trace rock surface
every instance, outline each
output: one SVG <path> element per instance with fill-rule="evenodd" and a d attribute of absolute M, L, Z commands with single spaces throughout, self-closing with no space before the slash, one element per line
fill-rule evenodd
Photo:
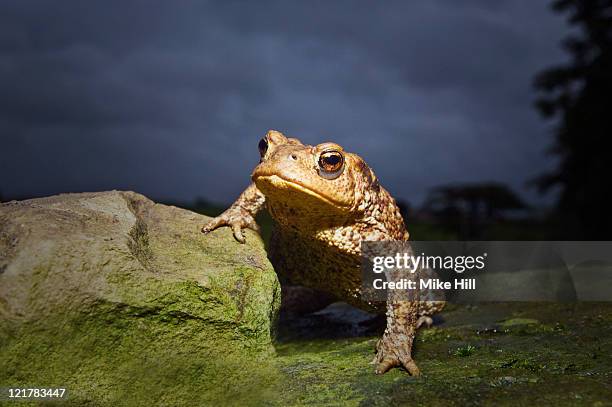
<path fill-rule="evenodd" d="M 267 398 L 277 372 L 272 355 L 271 332 L 280 302 L 280 285 L 257 235 L 249 232 L 246 245 L 236 245 L 228 229 L 205 236 L 198 231 L 208 218 L 179 208 L 157 204 L 134 192 L 112 192 L 69 194 L 38 199 L 0 204 L 0 386 L 60 386 L 68 388 L 69 402 L 76 405 L 200 405 L 226 399 L 255 401 Z"/>
<path fill-rule="evenodd" d="M 433 328 L 419 330 L 414 350 L 422 373 L 421 377 L 412 377 L 397 368 L 381 376 L 373 375 L 369 362 L 373 356 L 372 350 L 379 336 L 365 333 L 358 327 L 363 315 L 350 315 L 355 312 L 337 304 L 322 312 L 279 325 L 277 351 L 280 366 L 285 375 L 282 395 L 277 404 L 284 406 L 445 406 L 611 406 L 612 396 L 612 303 L 595 303 L 516 302 L 466 305 L 447 304 Z"/>

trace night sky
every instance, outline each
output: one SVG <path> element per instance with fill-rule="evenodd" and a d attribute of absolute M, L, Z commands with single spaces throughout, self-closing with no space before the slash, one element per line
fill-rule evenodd
<path fill-rule="evenodd" d="M 257 142 L 268 129 L 277 129 L 312 145 L 331 140 L 364 157 L 393 195 L 418 205 L 431 187 L 454 182 L 497 181 L 507 183 L 533 204 L 547 203 L 533 190 L 525 188 L 525 182 L 556 164 L 546 151 L 553 141 L 553 123 L 543 122 L 533 107 L 532 79 L 538 71 L 566 60 L 559 43 L 569 30 L 563 16 L 554 14 L 546 1 L 430 1 L 411 2 L 305 1 L 299 2 L 79 1 L 37 2 L 20 0 L 0 3 L 0 193 L 5 197 L 27 197 L 69 192 L 120 189 L 135 190 L 157 200 L 190 201 L 199 196 L 218 203 L 229 203 L 247 186 L 251 170 L 258 162 Z"/>

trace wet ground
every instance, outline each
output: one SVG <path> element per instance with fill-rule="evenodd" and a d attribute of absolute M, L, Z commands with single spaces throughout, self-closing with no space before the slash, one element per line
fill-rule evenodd
<path fill-rule="evenodd" d="M 498 303 L 471 305 L 449 305 L 437 318 L 433 327 L 419 331 L 413 355 L 423 374 L 419 378 L 411 377 L 404 371 L 396 369 L 382 376 L 373 375 L 372 359 L 375 341 L 384 328 L 384 320 L 357 310 L 341 303 L 336 303 L 319 312 L 301 317 L 281 316 L 276 345 L 284 381 L 281 404 L 287 405 L 442 406 L 521 405 L 604 406 L 612 405 L 612 303 Z"/>

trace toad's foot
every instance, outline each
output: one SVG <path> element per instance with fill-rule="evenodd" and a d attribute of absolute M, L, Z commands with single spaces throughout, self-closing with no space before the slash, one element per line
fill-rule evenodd
<path fill-rule="evenodd" d="M 220 215 L 210 220 L 201 230 L 204 233 L 208 233 L 222 226 L 228 226 L 232 228 L 234 238 L 241 243 L 247 242 L 242 231 L 244 228 L 249 228 L 259 232 L 259 228 L 253 216 L 248 211 L 236 206 L 232 206 Z"/>
<path fill-rule="evenodd" d="M 411 356 L 411 351 L 406 339 L 405 335 L 395 335 L 385 332 L 382 338 L 377 342 L 376 349 L 376 355 L 373 361 L 375 365 L 375 374 L 383 374 L 395 367 L 403 367 L 413 376 L 420 376 L 420 371 Z"/>

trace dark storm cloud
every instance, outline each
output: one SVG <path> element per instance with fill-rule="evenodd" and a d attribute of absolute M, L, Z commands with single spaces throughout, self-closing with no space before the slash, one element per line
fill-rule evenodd
<path fill-rule="evenodd" d="M 418 203 L 430 186 L 455 181 L 498 180 L 522 189 L 525 180 L 551 166 L 542 153 L 552 139 L 532 107 L 531 80 L 535 72 L 562 59 L 558 44 L 565 31 L 562 19 L 552 14 L 543 2 L 434 1 L 420 2 L 148 2 L 14 2 L 2 2 L 0 17 L 0 190 L 6 195 L 37 195 L 68 191 L 117 188 L 134 189 L 156 198 L 191 199 L 199 195 L 218 201 L 230 201 L 248 182 L 248 174 L 257 161 L 256 141 L 269 127 L 285 131 L 311 144 L 331 139 L 364 156 L 385 184 L 396 196 Z"/>

